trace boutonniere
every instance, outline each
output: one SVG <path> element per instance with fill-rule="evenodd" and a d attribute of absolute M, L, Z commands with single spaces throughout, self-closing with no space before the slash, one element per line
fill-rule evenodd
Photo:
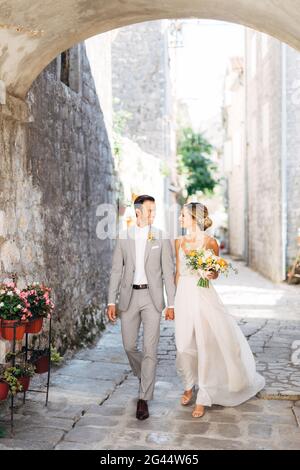
<path fill-rule="evenodd" d="M 154 233 L 152 231 L 150 227 L 148 234 L 148 241 L 154 241 L 155 239 Z"/>

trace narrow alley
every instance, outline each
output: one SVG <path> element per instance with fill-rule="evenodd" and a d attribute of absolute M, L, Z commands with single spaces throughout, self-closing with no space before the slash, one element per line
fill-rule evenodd
<path fill-rule="evenodd" d="M 240 272 L 214 282 L 230 313 L 237 317 L 256 357 L 258 370 L 266 377 L 266 387 L 258 396 L 235 408 L 211 407 L 199 421 L 191 417 L 192 405 L 184 408 L 178 403 L 182 389 L 175 370 L 174 323 L 162 321 L 155 399 L 150 405 L 150 418 L 143 422 L 136 420 L 137 379 L 131 374 L 121 342 L 120 325 L 109 326 L 94 348 L 80 351 L 72 359 L 52 373 L 49 406 L 45 408 L 40 394 L 29 394 L 25 406 L 19 401 L 15 420 L 14 439 L 9 437 L 9 414 L 7 409 L 6 425 L 7 435 L 0 441 L 0 449 L 96 449 L 100 450 L 121 449 L 300 449 L 300 360 L 298 351 L 300 342 L 300 311 L 298 287 L 284 284 L 274 284 L 248 268 L 241 262 L 233 261 Z"/>

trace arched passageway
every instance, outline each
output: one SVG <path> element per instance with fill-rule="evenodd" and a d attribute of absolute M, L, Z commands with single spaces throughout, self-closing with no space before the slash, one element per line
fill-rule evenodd
<path fill-rule="evenodd" d="M 118 0 L 70 0 L 46 2 L 42 0 L 33 0 L 29 3 L 18 0 L 0 0 L 0 78 L 9 93 L 19 97 L 24 97 L 34 80 L 45 67 L 61 52 L 91 36 L 122 26 L 145 21 L 166 18 L 208 18 L 238 23 L 269 34 L 287 43 L 295 48 L 300 50 L 300 11 L 298 3 L 293 0 L 278 1 L 274 0 L 252 0 L 251 2 L 243 0 L 169 0 L 162 2 L 158 0 L 152 0 L 150 4 L 144 0 L 131 0 L 126 2 Z"/>

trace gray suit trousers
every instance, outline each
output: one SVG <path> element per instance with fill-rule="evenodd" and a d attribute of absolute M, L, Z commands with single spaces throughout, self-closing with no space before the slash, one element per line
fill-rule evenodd
<path fill-rule="evenodd" d="M 139 399 L 150 400 L 153 398 L 157 361 L 157 352 L 160 335 L 160 327 L 161 313 L 155 307 L 151 299 L 149 289 L 133 290 L 129 306 L 126 311 L 120 311 L 121 327 L 123 343 L 128 359 L 134 374 L 140 379 Z M 143 325 L 143 351 L 139 351 L 137 347 L 138 338 L 141 322 Z"/>

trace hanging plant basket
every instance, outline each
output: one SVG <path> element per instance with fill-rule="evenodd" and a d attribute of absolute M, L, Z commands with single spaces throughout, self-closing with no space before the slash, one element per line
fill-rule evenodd
<path fill-rule="evenodd" d="M 4 320 L 2 319 L 1 323 L 0 334 L 2 338 L 9 341 L 13 341 L 14 337 L 14 330 L 15 328 L 16 335 L 15 337 L 17 341 L 22 340 L 25 333 L 25 329 L 26 327 L 25 323 L 21 323 L 17 320 Z"/>
<path fill-rule="evenodd" d="M 9 387 L 7 383 L 3 381 L 0 381 L 0 401 L 5 400 L 6 400 L 7 397 L 9 392 Z"/>
<path fill-rule="evenodd" d="M 26 327 L 25 332 L 31 334 L 37 334 L 41 332 L 43 325 L 43 317 L 42 317 L 31 320 L 26 324 Z"/>
<path fill-rule="evenodd" d="M 28 389 L 30 384 L 30 377 L 26 376 L 18 378 L 19 383 L 22 385 L 22 392 L 27 392 Z"/>
<path fill-rule="evenodd" d="M 49 363 L 50 365 L 49 357 L 48 355 L 38 358 L 35 362 L 33 362 L 34 367 L 35 365 L 35 372 L 38 374 L 42 374 L 49 371 Z"/>

